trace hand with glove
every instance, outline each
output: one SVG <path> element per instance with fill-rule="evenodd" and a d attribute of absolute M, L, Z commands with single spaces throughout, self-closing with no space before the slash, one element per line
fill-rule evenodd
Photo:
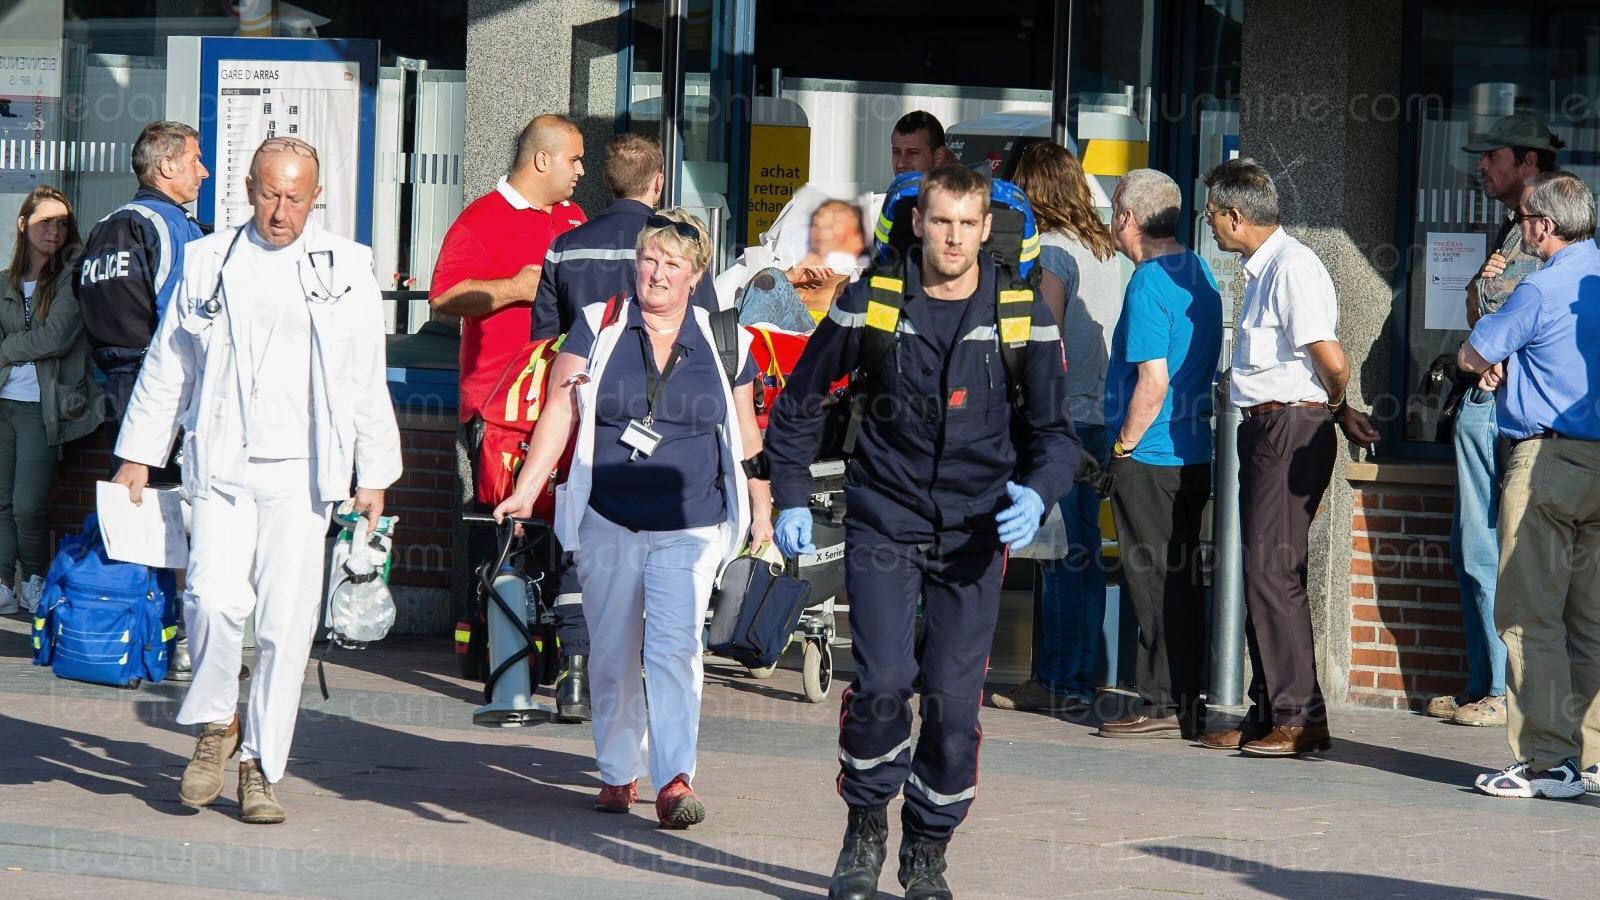
<path fill-rule="evenodd" d="M 779 514 L 773 530 L 773 539 L 781 554 L 787 559 L 795 559 L 803 555 L 816 554 L 816 549 L 812 541 L 812 519 L 810 509 L 805 507 L 795 507 L 782 510 Z"/>
<path fill-rule="evenodd" d="M 1022 549 L 1032 542 L 1040 527 L 1045 513 L 1045 506 L 1038 493 L 1032 489 L 1007 481 L 1006 490 L 1013 504 L 996 515 L 1001 540 L 1010 546 L 1013 551 Z"/>

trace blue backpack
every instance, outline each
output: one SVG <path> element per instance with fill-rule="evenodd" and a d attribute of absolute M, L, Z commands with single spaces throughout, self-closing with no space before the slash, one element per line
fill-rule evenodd
<path fill-rule="evenodd" d="M 90 514 L 81 533 L 63 538 L 44 580 L 43 591 L 33 619 L 34 665 L 51 667 L 56 677 L 122 687 L 137 687 L 142 681 L 159 682 L 166 675 L 176 639 L 179 612 L 174 572 L 108 559 L 95 516 Z"/>

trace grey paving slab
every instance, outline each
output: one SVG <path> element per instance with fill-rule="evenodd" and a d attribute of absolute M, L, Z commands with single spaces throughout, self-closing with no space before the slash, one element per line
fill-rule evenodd
<path fill-rule="evenodd" d="M 276 895 L 402 898 L 472 896 L 651 897 L 822 896 L 844 814 L 834 791 L 837 709 L 795 701 L 799 674 L 785 670 L 761 683 L 714 665 L 707 680 L 698 786 L 713 814 L 704 826 L 687 832 L 661 832 L 643 802 L 631 816 L 603 816 L 588 809 L 596 783 L 587 728 L 546 724 L 521 729 L 486 729 L 470 724 L 477 691 L 454 676 L 447 646 L 397 640 L 330 665 L 331 701 L 307 690 L 288 777 L 278 788 L 292 818 L 282 827 L 240 825 L 231 789 L 211 808 L 196 813 L 175 802 L 176 784 L 194 739 L 172 722 L 182 685 L 157 685 L 130 692 L 60 681 L 26 663 L 20 622 L 0 619 L 0 896 L 181 896 L 227 890 Z M 980 795 L 950 852 L 952 883 L 962 898 L 1094 896 L 1439 897 L 1591 897 L 1600 878 L 1600 851 L 1593 840 L 1600 800 L 1519 802 L 1488 799 L 1466 789 L 1473 775 L 1505 759 L 1504 731 L 1453 727 L 1403 713 L 1336 711 L 1336 748 L 1322 759 L 1256 760 L 1201 750 L 1178 740 L 1114 741 L 1096 738 L 1089 722 L 986 710 Z M 881 886 L 893 888 L 892 862 Z"/>

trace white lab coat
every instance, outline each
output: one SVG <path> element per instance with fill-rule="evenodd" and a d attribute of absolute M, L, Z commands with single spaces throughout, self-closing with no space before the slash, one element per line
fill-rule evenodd
<path fill-rule="evenodd" d="M 221 264 L 237 229 L 227 229 L 197 240 L 187 247 L 183 276 L 149 348 L 114 450 L 118 457 L 154 466 L 164 465 L 180 424 L 184 430 L 184 484 L 193 498 L 205 495 L 217 482 L 236 479 L 245 460 L 244 420 L 249 374 L 238 361 L 244 344 L 238 322 L 229 314 L 228 296 L 247 297 L 253 286 L 237 255 L 224 270 Z M 299 283 L 273 287 L 304 295 L 312 317 L 312 453 L 316 461 L 315 490 L 322 500 L 332 502 L 347 498 L 353 473 L 362 488 L 385 489 L 400 477 L 402 468 L 398 428 L 386 382 L 384 311 L 369 248 L 308 225 L 302 238 L 305 254 L 333 251 L 331 278 L 324 267 L 325 285 L 317 279 L 308 262 L 301 262 Z M 209 316 L 204 308 L 218 282 L 221 268 L 221 311 Z"/>

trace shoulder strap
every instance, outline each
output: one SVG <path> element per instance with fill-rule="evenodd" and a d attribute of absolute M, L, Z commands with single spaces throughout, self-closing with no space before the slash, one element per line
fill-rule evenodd
<path fill-rule="evenodd" d="M 999 287 L 996 300 L 996 318 L 999 349 L 1006 373 L 1008 398 L 1013 406 L 1021 404 L 1025 377 L 1027 349 L 1032 333 L 1032 314 L 1035 296 L 1034 287 L 1030 280 L 1021 276 L 1015 267 L 1006 262 L 997 262 L 996 282 Z"/>
<path fill-rule="evenodd" d="M 734 308 L 709 313 L 709 322 L 714 344 L 724 373 L 730 386 L 736 382 L 740 369 L 738 309 Z"/>
<path fill-rule="evenodd" d="M 857 355 L 857 363 L 851 378 L 870 377 L 881 367 L 893 346 L 907 298 L 905 258 L 899 255 L 893 264 L 885 269 L 874 267 L 868 274 L 869 291 L 864 323 Z"/>

